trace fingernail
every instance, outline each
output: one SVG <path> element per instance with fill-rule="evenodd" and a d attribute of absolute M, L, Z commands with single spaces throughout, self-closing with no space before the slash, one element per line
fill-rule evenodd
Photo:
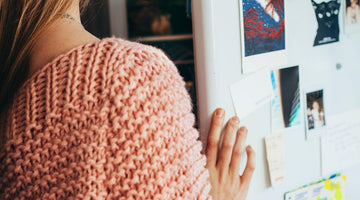
<path fill-rule="evenodd" d="M 245 127 L 241 127 L 241 131 L 245 133 L 248 133 L 248 129 Z"/>
<path fill-rule="evenodd" d="M 224 110 L 222 109 L 218 109 L 216 112 L 216 116 L 218 117 L 222 117 L 224 114 Z"/>
<path fill-rule="evenodd" d="M 239 118 L 236 116 L 232 118 L 232 120 L 235 124 L 239 124 L 240 122 Z"/>

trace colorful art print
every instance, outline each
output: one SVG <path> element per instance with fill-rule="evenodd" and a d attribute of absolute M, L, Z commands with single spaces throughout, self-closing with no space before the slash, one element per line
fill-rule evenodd
<path fill-rule="evenodd" d="M 292 67 L 281 69 L 271 71 L 271 78 L 273 89 L 275 96 L 271 103 L 272 126 L 272 130 L 276 130 L 280 129 L 293 127 L 301 124 L 301 111 L 299 79 L 299 66 L 294 66 L 296 67 Z"/>
<path fill-rule="evenodd" d="M 285 49 L 285 29 L 284 0 L 242 0 L 243 19 L 244 41 L 244 49 L 245 57 Z"/>
<path fill-rule="evenodd" d="M 325 115 L 323 97 L 323 90 L 320 90 L 312 92 L 306 94 L 306 102 L 307 108 L 306 113 L 307 119 L 306 124 L 307 122 L 307 130 L 312 130 L 319 129 L 325 126 L 326 122 L 325 121 Z"/>
<path fill-rule="evenodd" d="M 320 3 L 318 3 L 313 0 L 311 0 L 312 5 L 313 5 L 318 25 L 317 33 L 314 42 L 314 46 L 331 43 L 340 41 L 339 40 L 339 35 L 340 31 L 339 26 L 339 18 L 340 0 L 331 0 L 327 2 L 324 1 Z"/>
<path fill-rule="evenodd" d="M 334 174 L 327 179 L 323 179 L 319 181 L 306 185 L 303 186 L 290 192 L 285 193 L 285 200 L 332 200 L 330 199 L 337 200 L 342 200 L 346 199 L 345 195 L 346 191 L 345 188 L 347 177 L 346 175 Z"/>

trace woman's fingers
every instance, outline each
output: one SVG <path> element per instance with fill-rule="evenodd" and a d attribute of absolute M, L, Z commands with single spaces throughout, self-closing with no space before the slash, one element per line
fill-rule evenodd
<path fill-rule="evenodd" d="M 240 177 L 241 179 L 241 184 L 246 188 L 243 188 L 247 191 L 251 181 L 252 176 L 254 172 L 256 165 L 256 155 L 254 150 L 253 150 L 251 146 L 247 146 L 246 150 L 247 154 L 247 163 L 242 176 Z"/>
<path fill-rule="evenodd" d="M 230 119 L 226 126 L 224 135 L 221 147 L 219 158 L 217 165 L 217 167 L 223 168 L 224 169 L 228 169 L 229 167 L 230 162 L 234 145 L 235 144 L 236 134 L 240 121 L 238 117 L 234 117 Z"/>
<path fill-rule="evenodd" d="M 214 200 L 217 199 L 240 199 L 245 200 L 253 173 L 255 168 L 255 153 L 251 147 L 247 147 L 246 150 L 248 158 L 244 172 L 242 176 L 238 175 L 240 166 L 241 158 L 244 151 L 247 134 L 247 129 L 244 127 L 238 129 L 240 122 L 238 117 L 234 117 L 230 119 L 223 130 L 224 117 L 225 113 L 223 109 L 217 109 L 213 115 L 208 138 L 207 153 L 207 167 L 210 175 L 209 180 L 211 184 L 211 189 L 210 193 Z M 219 151 L 219 143 L 222 131 L 224 133 L 221 145 L 221 149 Z"/>
<path fill-rule="evenodd" d="M 240 127 L 242 128 L 238 129 L 236 138 L 235 145 L 233 149 L 232 156 L 230 164 L 230 171 L 233 176 L 238 175 L 240 168 L 240 164 L 242 156 L 245 150 L 245 145 L 247 137 L 248 130 L 244 127 Z"/>
<path fill-rule="evenodd" d="M 212 117 L 212 120 L 210 129 L 208 137 L 206 156 L 207 158 L 207 166 L 215 166 L 216 164 L 218 152 L 220 138 L 222 127 L 223 127 L 225 112 L 222 108 L 217 108 Z"/>

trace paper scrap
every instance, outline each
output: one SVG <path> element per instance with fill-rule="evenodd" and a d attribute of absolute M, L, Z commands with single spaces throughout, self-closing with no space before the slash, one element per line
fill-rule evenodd
<path fill-rule="evenodd" d="M 336 174 L 329 177 L 331 178 L 321 180 L 304 186 L 292 191 L 285 194 L 285 200 L 307 200 L 311 199 L 318 200 L 344 200 L 345 198 L 345 190 L 346 176 L 344 175 Z"/>
<path fill-rule="evenodd" d="M 272 85 L 271 80 L 269 74 L 269 70 L 265 69 L 252 74 L 246 76 L 234 84 L 230 86 L 230 90 L 233 102 L 237 116 L 242 119 L 246 116 L 260 107 L 271 100 L 273 96 Z"/>
<path fill-rule="evenodd" d="M 268 164 L 271 183 L 272 186 L 276 186 L 284 182 L 285 178 L 285 154 L 284 139 L 284 135 L 282 134 L 275 134 L 266 137 L 265 140 L 267 159 Z"/>
<path fill-rule="evenodd" d="M 360 114 L 360 109 L 335 115 L 328 116 L 327 121 L 327 133 L 321 137 L 322 170 L 323 175 L 329 174 L 360 163 L 360 133 L 360 122 L 359 118 Z"/>

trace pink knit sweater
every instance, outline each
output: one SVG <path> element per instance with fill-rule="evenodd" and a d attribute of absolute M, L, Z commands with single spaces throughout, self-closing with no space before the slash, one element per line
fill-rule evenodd
<path fill-rule="evenodd" d="M 114 38 L 108 38 L 94 43 L 80 46 L 56 58 L 25 82 L 16 95 L 9 112 L 0 115 L 0 131 L 6 133 L 6 144 L 0 151 L 0 199 L 154 199 L 209 199 L 209 191 L 208 172 L 205 168 L 205 157 L 200 154 L 201 144 L 197 141 L 198 133 L 193 127 L 194 119 L 191 102 L 183 81 L 173 63 L 159 49 Z"/>

